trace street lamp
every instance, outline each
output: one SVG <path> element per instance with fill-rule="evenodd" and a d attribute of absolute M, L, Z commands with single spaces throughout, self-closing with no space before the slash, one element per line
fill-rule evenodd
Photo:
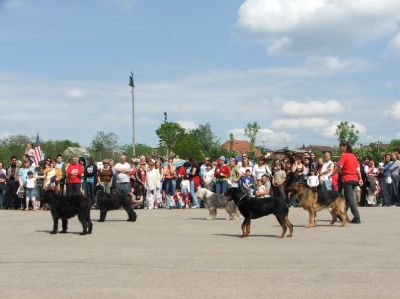
<path fill-rule="evenodd" d="M 135 116 L 134 109 L 134 87 L 135 89 L 134 76 L 132 72 L 131 73 L 129 80 L 129 86 L 131 87 L 132 101 L 132 152 L 134 158 L 135 156 L 135 121 L 134 114 Z"/>

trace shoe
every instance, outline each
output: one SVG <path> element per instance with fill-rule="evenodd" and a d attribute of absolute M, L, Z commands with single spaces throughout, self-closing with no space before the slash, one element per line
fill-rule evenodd
<path fill-rule="evenodd" d="M 360 219 L 357 219 L 353 218 L 350 222 L 350 223 L 355 224 L 360 224 L 361 223 Z"/>
<path fill-rule="evenodd" d="M 200 208 L 198 206 L 194 206 L 190 207 L 193 209 Z"/>

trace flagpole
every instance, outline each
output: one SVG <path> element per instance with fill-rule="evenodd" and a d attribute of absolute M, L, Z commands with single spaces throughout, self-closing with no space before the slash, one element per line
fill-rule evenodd
<path fill-rule="evenodd" d="M 132 72 L 131 73 L 129 85 L 131 87 L 132 101 L 132 154 L 134 158 L 136 156 L 135 149 L 135 111 L 134 98 L 135 100 L 134 93 L 135 84 L 134 81 L 134 76 Z"/>

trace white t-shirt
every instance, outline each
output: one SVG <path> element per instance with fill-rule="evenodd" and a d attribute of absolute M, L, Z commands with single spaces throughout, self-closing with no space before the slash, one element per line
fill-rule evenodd
<path fill-rule="evenodd" d="M 213 182 L 214 178 L 214 171 L 212 170 L 208 171 L 205 171 L 203 176 L 203 180 L 206 185 L 208 185 Z"/>
<path fill-rule="evenodd" d="M 331 161 L 329 161 L 324 163 L 321 169 L 321 173 L 323 173 L 329 170 L 329 169 L 331 170 L 327 173 L 320 176 L 320 180 L 323 181 L 325 181 L 330 180 L 334 169 L 334 163 Z"/>
<path fill-rule="evenodd" d="M 245 175 L 246 170 L 249 169 L 251 171 L 252 171 L 252 167 L 250 166 L 246 167 L 242 166 L 239 167 L 239 172 L 243 175 Z"/>
<path fill-rule="evenodd" d="M 319 181 L 317 176 L 315 175 L 311 175 L 313 176 L 309 176 L 307 180 L 307 185 L 312 188 L 314 188 L 318 186 L 319 185 Z"/>
<path fill-rule="evenodd" d="M 30 188 L 31 189 L 35 188 L 35 184 L 36 178 L 29 178 L 29 176 L 26 180 L 26 188 Z"/>
<path fill-rule="evenodd" d="M 188 180 L 182 180 L 181 183 L 181 190 L 185 188 L 189 194 L 190 192 L 190 181 Z"/>
<path fill-rule="evenodd" d="M 257 164 L 255 165 L 254 166 L 252 172 L 253 176 L 255 176 L 257 180 L 260 180 L 263 175 L 265 174 L 269 176 L 270 174 L 271 176 L 271 171 L 268 165 L 264 165 L 260 166 Z"/>
<path fill-rule="evenodd" d="M 117 163 L 114 168 L 117 174 L 116 177 L 116 182 L 119 183 L 126 183 L 130 182 L 130 180 L 129 173 L 124 173 L 118 172 L 122 170 L 129 171 L 131 170 L 131 167 L 129 163 L 125 162 L 126 163 Z"/>

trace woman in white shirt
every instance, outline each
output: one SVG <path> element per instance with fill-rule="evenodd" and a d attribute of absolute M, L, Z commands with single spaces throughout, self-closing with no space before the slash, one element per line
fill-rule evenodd
<path fill-rule="evenodd" d="M 254 166 L 252 171 L 253 177 L 257 180 L 261 180 L 261 179 L 263 175 L 267 175 L 269 177 L 271 174 L 272 173 L 269 167 L 266 163 L 266 160 L 264 156 L 260 156 L 259 159 L 258 163 L 255 165 Z"/>

